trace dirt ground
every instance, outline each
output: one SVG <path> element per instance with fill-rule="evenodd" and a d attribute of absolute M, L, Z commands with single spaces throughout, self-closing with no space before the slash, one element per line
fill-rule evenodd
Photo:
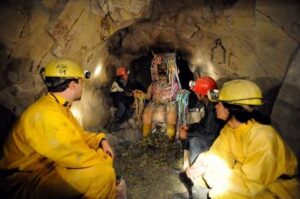
<path fill-rule="evenodd" d="M 116 168 L 117 174 L 121 175 L 126 182 L 127 188 L 127 195 L 128 199 L 169 199 L 189 198 L 187 197 L 174 197 L 173 194 L 187 192 L 187 190 L 183 184 L 179 181 L 179 173 L 175 168 L 179 168 L 182 162 L 182 150 L 179 142 L 169 142 L 162 132 L 153 134 L 150 138 L 130 144 L 129 149 L 116 157 Z M 199 196 L 193 198 L 206 198 L 206 196 L 204 197 Z"/>

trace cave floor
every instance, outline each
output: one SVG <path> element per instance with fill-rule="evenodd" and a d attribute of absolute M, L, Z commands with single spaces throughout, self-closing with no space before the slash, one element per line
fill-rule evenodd
<path fill-rule="evenodd" d="M 130 144 L 127 150 L 121 154 L 117 155 L 115 163 L 116 171 L 126 181 L 127 189 L 127 195 L 128 199 L 173 199 L 188 198 L 186 197 L 174 197 L 173 194 L 187 192 L 187 190 L 183 184 L 179 181 L 179 172 L 175 170 L 182 165 L 182 150 L 179 142 L 169 142 L 166 137 L 160 133 L 155 133 L 149 138 Z M 194 198 L 203 199 L 207 197 L 203 194 Z"/>

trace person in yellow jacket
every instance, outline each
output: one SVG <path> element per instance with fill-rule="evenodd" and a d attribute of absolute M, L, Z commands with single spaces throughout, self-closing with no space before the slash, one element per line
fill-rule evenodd
<path fill-rule="evenodd" d="M 300 190 L 299 183 L 296 179 L 297 161 L 294 154 L 271 125 L 266 125 L 270 121 L 263 119 L 257 110 L 257 107 L 263 104 L 262 99 L 262 93 L 259 87 L 253 82 L 246 80 L 233 80 L 224 84 L 219 92 L 214 91 L 209 94 L 211 101 L 217 101 L 216 110 L 218 118 L 227 121 L 219 136 L 215 141 L 209 151 L 200 155 L 196 161 L 186 172 L 188 177 L 197 185 L 205 186 L 209 188 L 209 196 L 213 199 L 232 199 L 261 198 L 267 199 L 272 198 L 289 199 L 300 198 L 299 192 Z"/>
<path fill-rule="evenodd" d="M 113 166 L 113 160 L 114 154 L 112 149 L 105 137 L 104 133 L 97 133 L 86 132 L 77 122 L 70 111 L 71 104 L 75 101 L 80 100 L 82 91 L 82 82 L 84 78 L 88 78 L 89 73 L 84 73 L 80 66 L 76 63 L 68 59 L 56 59 L 49 62 L 44 70 L 45 82 L 49 92 L 32 105 L 24 112 L 19 120 L 14 127 L 4 146 L 4 156 L 0 161 L 1 187 L 2 191 L 1 198 L 91 198 L 116 199 L 116 178 Z"/>

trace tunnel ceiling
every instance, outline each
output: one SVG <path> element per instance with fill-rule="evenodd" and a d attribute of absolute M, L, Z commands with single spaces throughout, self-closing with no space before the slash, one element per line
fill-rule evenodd
<path fill-rule="evenodd" d="M 151 54 L 166 51 L 179 52 L 191 72 L 215 77 L 219 84 L 230 78 L 244 78 L 253 80 L 262 86 L 270 108 L 277 95 L 280 100 L 285 102 L 285 96 L 289 94 L 288 103 L 292 111 L 299 107 L 294 99 L 299 101 L 299 96 L 290 95 L 287 84 L 294 84 L 292 93 L 299 93 L 299 81 L 295 76 L 299 70 L 299 52 L 300 30 L 300 4 L 298 0 L 192 0 L 92 0 L 88 1 L 80 0 L 69 1 L 51 0 L 8 0 L 1 1 L 0 58 L 1 64 L 0 93 L 0 103 L 11 110 L 17 115 L 21 114 L 25 108 L 46 92 L 38 73 L 41 67 L 54 57 L 67 57 L 75 60 L 94 73 L 91 80 L 85 84 L 85 89 L 82 102 L 73 105 L 77 117 L 84 127 L 89 129 L 98 128 L 108 122 L 109 116 L 104 110 L 109 110 L 111 105 L 108 93 L 114 70 L 118 65 L 125 65 L 145 75 L 149 67 Z M 299 128 L 294 120 L 289 120 L 295 129 Z M 278 111 L 283 104 L 276 102 Z M 278 90 L 283 86 L 285 90 Z"/>

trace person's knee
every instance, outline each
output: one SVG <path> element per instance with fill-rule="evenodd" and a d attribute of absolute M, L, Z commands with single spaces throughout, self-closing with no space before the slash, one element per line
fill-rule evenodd
<path fill-rule="evenodd" d="M 107 166 L 100 165 L 95 167 L 94 171 L 95 172 L 89 173 L 94 175 L 90 176 L 89 183 L 89 185 L 84 193 L 87 198 L 109 198 L 114 195 L 115 195 L 116 189 L 116 177 L 115 172 L 112 166 L 107 165 Z"/>
<path fill-rule="evenodd" d="M 211 144 L 211 142 L 210 141 L 205 139 L 195 138 L 196 139 L 191 139 L 190 142 L 191 147 L 196 148 L 198 150 L 200 150 L 200 152 L 203 152 L 208 150 Z"/>
<path fill-rule="evenodd" d="M 150 136 L 151 130 L 151 124 L 143 124 L 142 129 L 143 137 L 145 138 Z"/>
<path fill-rule="evenodd" d="M 197 137 L 193 137 L 189 139 L 189 144 L 191 149 L 192 148 L 199 147 L 201 144 L 198 138 Z"/>
<path fill-rule="evenodd" d="M 104 170 L 103 168 L 104 171 L 102 171 L 103 173 L 104 178 L 109 181 L 113 180 L 114 182 L 116 177 L 114 168 L 110 166 L 106 166 Z"/>
<path fill-rule="evenodd" d="M 167 113 L 167 123 L 170 124 L 175 125 L 177 121 L 177 115 L 176 111 L 171 111 Z"/>
<path fill-rule="evenodd" d="M 113 167 L 109 165 L 98 165 L 93 167 L 95 168 L 91 170 L 92 171 L 88 173 L 90 174 L 90 179 L 93 181 L 100 181 L 109 183 L 111 181 L 115 181 L 116 175 L 115 176 L 115 171 Z"/>

